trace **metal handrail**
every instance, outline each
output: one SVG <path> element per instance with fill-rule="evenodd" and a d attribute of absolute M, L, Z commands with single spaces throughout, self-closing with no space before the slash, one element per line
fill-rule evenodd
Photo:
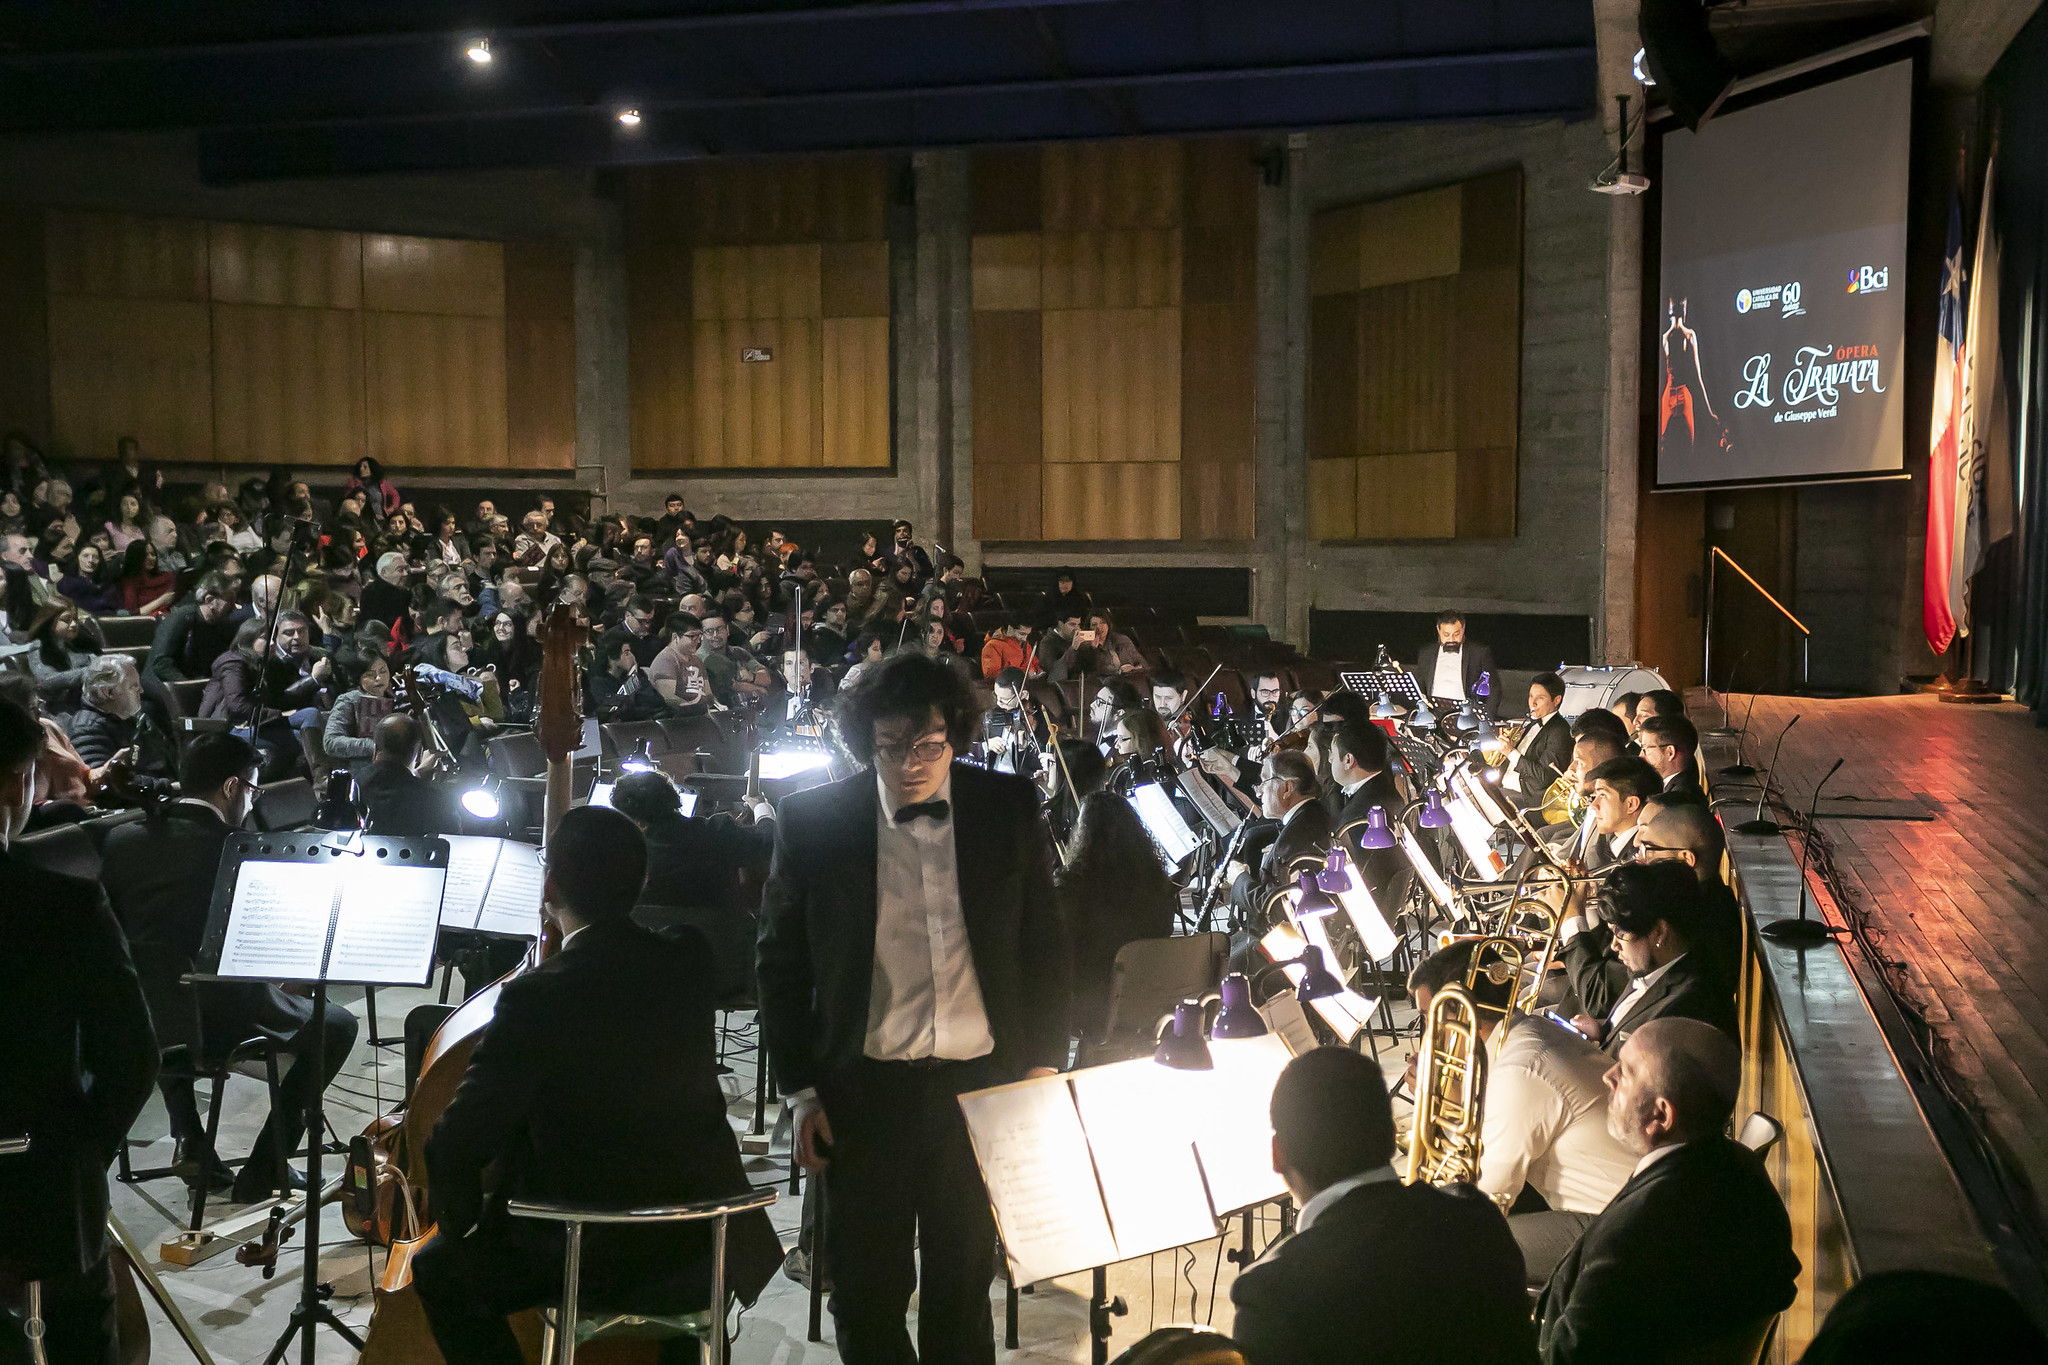
<path fill-rule="evenodd" d="M 1810 683 L 1810 644 L 1812 631 L 1767 589 L 1719 546 L 1713 546 L 1710 553 L 1705 610 L 1705 636 L 1703 648 L 1703 681 L 1711 689 L 1712 630 L 1715 604 L 1716 560 L 1724 560 L 1754 589 L 1801 633 L 1801 685 Z"/>

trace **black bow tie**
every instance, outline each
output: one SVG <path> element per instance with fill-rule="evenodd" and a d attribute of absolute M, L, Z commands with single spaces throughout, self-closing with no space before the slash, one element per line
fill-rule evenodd
<path fill-rule="evenodd" d="M 1440 645 L 1440 652 L 1456 654 L 1461 652 L 1462 644 L 1456 643 Z"/>
<path fill-rule="evenodd" d="M 915 819 L 920 816 L 930 816 L 935 822 L 944 822 L 950 814 L 950 803 L 943 799 L 933 799 L 923 802 L 910 804 L 899 808 L 894 815 L 894 822 L 900 825 Z"/>

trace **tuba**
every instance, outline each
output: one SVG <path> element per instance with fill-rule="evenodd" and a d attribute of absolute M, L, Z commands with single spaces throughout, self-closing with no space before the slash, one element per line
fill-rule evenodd
<path fill-rule="evenodd" d="M 1417 1059 L 1415 1108 L 1403 1183 L 1451 1184 L 1476 1182 L 1479 1170 L 1486 1056 L 1479 1029 L 1478 1005 L 1465 988 L 1449 984 L 1433 996 L 1425 1022 L 1421 1051 Z"/>

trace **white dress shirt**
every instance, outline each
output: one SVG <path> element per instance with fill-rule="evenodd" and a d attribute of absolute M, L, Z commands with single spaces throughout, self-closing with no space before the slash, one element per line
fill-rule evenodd
<path fill-rule="evenodd" d="M 1685 954 L 1681 954 L 1647 973 L 1633 979 L 1628 989 L 1616 1002 L 1609 1015 L 1608 1022 L 1610 1029 L 1617 1027 L 1653 985 L 1663 977 Z"/>
<path fill-rule="evenodd" d="M 1298 1213 L 1295 1226 L 1296 1234 L 1306 1232 L 1323 1213 L 1356 1189 L 1369 1184 L 1395 1182 L 1398 1178 L 1393 1165 L 1387 1164 L 1340 1180 L 1324 1188 L 1303 1204 Z"/>
<path fill-rule="evenodd" d="M 1538 1017 L 1514 1019 L 1498 1053 L 1488 1065 L 1478 1186 L 1487 1195 L 1512 1199 L 1526 1183 L 1535 1187 L 1551 1209 L 1591 1214 L 1600 1212 L 1631 1175 L 1636 1156 L 1606 1131 L 1607 1093 L 1603 1079 L 1613 1060 L 1553 1022 Z"/>
<path fill-rule="evenodd" d="M 864 1056 L 875 1060 L 972 1059 L 992 1053 L 994 1044 L 970 948 L 960 897 L 953 820 L 921 815 L 900 825 L 894 820 L 897 804 L 878 777 L 876 925 L 874 959 Z M 950 773 L 934 799 L 951 802 Z"/>
<path fill-rule="evenodd" d="M 1653 1148 L 1641 1157 L 1631 1173 L 1631 1178 L 1642 1173 L 1661 1160 L 1676 1152 L 1686 1144 L 1682 1142 L 1669 1143 Z"/>
<path fill-rule="evenodd" d="M 1462 647 L 1455 651 L 1440 646 L 1430 690 L 1431 696 L 1462 701 L 1467 699 L 1462 677 Z"/>

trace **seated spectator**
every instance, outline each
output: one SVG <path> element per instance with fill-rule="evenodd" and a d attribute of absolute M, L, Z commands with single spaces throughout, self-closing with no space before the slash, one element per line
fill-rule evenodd
<path fill-rule="evenodd" d="M 669 714 L 672 708 L 637 661 L 635 642 L 629 635 L 614 633 L 602 637 L 597 652 L 598 665 L 585 672 L 586 713 L 605 721 L 636 721 L 653 719 Z"/>
<path fill-rule="evenodd" d="M 557 547 L 566 549 L 561 540 L 549 530 L 547 513 L 536 509 L 522 517 L 520 533 L 513 542 L 513 557 L 515 562 L 524 567 L 540 567 Z M 565 563 L 562 571 L 566 572 L 569 566 Z"/>
<path fill-rule="evenodd" d="M 1701 927 L 1701 889 L 1690 869 L 1678 863 L 1620 865 L 1609 874 L 1595 902 L 1612 948 L 1603 952 L 1601 931 L 1586 928 L 1582 915 L 1568 916 L 1560 930 L 1564 961 L 1581 1007 L 1574 1024 L 1616 1056 L 1632 1032 L 1653 1019 L 1670 1016 L 1700 1020 L 1736 1039 L 1739 1033 L 1734 1001 L 1725 983 L 1690 946 Z M 1609 970 L 1610 955 L 1619 972 Z"/>
<path fill-rule="evenodd" d="M 368 512 L 379 520 L 399 511 L 403 501 L 400 491 L 386 475 L 377 459 L 367 456 L 358 460 L 350 476 L 343 486 L 344 497 L 360 494 L 366 498 Z"/>
<path fill-rule="evenodd" d="M 1146 665 L 1141 652 L 1130 638 L 1116 629 L 1113 618 L 1107 610 L 1097 609 L 1090 620 L 1091 642 L 1094 649 L 1093 674 L 1099 678 L 1111 678 L 1145 671 Z"/>
<path fill-rule="evenodd" d="M 482 669 L 466 680 L 477 694 L 454 690 L 430 704 L 430 713 L 447 747 L 460 756 L 464 754 L 472 737 L 480 743 L 505 719 L 506 713 L 500 683 L 494 672 Z M 413 661 L 458 677 L 470 669 L 467 632 L 459 629 L 437 633 L 425 641 L 416 653 Z"/>
<path fill-rule="evenodd" d="M 276 781 L 301 767 L 301 755 L 294 731 L 317 720 L 317 708 L 303 707 L 293 714 L 280 710 L 280 699 L 272 699 L 265 679 L 272 644 L 263 619 L 251 616 L 238 627 L 233 646 L 216 660 L 198 710 L 199 719 L 226 720 L 231 730 L 249 737 L 264 754 L 263 781 Z"/>
<path fill-rule="evenodd" d="M 105 574 L 105 557 L 99 546 L 89 542 L 77 547 L 72 563 L 61 574 L 56 583 L 57 591 L 84 611 L 95 616 L 118 614 L 124 609 L 119 583 L 108 583 Z"/>
<path fill-rule="evenodd" d="M 72 823 L 85 817 L 85 807 L 92 802 L 90 787 L 105 770 L 87 767 L 61 725 L 42 705 L 31 677 L 18 673 L 0 671 L 0 705 L 14 704 L 34 718 L 44 731 L 47 746 L 36 762 L 35 783 L 27 829 L 32 830 L 59 823 Z"/>
<path fill-rule="evenodd" d="M 137 771 L 150 776 L 170 776 L 172 747 L 168 738 L 143 714 L 141 678 L 131 657 L 121 654 L 103 654 L 89 666 L 81 685 L 81 706 L 64 725 L 81 760 L 91 768 L 100 769 L 124 750 L 133 750 Z"/>
<path fill-rule="evenodd" d="M 779 680 L 766 664 L 743 646 L 731 642 L 729 623 L 721 607 L 709 606 L 701 617 L 701 660 L 714 695 L 721 704 L 730 707 L 752 704 L 765 697 L 779 685 Z"/>
<path fill-rule="evenodd" d="M 155 549 L 158 568 L 164 572 L 175 575 L 185 570 L 189 563 L 179 547 L 179 526 L 171 517 L 158 513 L 148 517 L 148 541 Z"/>
<path fill-rule="evenodd" d="M 981 651 L 982 677 L 991 681 L 1006 668 L 1027 669 L 1033 675 L 1044 672 L 1043 662 L 1026 646 L 1030 627 L 1014 613 L 1006 613 L 1000 626 L 990 634 Z"/>
<path fill-rule="evenodd" d="M 1178 890 L 1163 868 L 1153 840 L 1125 797 L 1099 790 L 1083 798 L 1068 860 L 1055 874 L 1056 897 L 1068 932 L 1074 985 L 1072 1028 L 1084 1042 L 1102 1038 L 1116 954 L 1124 945 L 1135 940 L 1171 936 L 1178 909 Z"/>
<path fill-rule="evenodd" d="M 60 715 L 75 712 L 82 703 L 81 688 L 88 667 L 103 651 L 96 626 L 88 621 L 73 603 L 61 597 L 39 610 L 28 632 L 34 646 L 27 659 L 45 709 Z"/>
<path fill-rule="evenodd" d="M 201 578 L 190 596 L 172 609 L 157 628 L 147 662 L 147 673 L 156 682 L 173 682 L 210 677 L 214 661 L 232 646 L 236 627 L 234 591 L 225 574 L 209 574 Z"/>
<path fill-rule="evenodd" d="M 11 487 L 0 487 L 0 534 L 33 535 L 29 523 L 29 519 L 20 494 Z"/>
<path fill-rule="evenodd" d="M 360 611 L 365 618 L 382 622 L 389 628 L 407 616 L 412 596 L 408 583 L 409 565 L 406 556 L 400 552 L 385 552 L 376 560 L 376 579 L 364 585 L 360 597 Z"/>
<path fill-rule="evenodd" d="M 1522 1259 L 1500 1213 L 1486 1199 L 1422 1182 L 1402 1184 L 1393 1167 L 1395 1129 L 1386 1089 L 1376 1062 L 1342 1047 L 1321 1047 L 1293 1059 L 1281 1073 L 1270 1102 L 1273 1160 L 1299 1208 L 1294 1234 L 1241 1274 L 1230 1291 L 1236 1314 L 1231 1334 L 1250 1365 L 1350 1365 L 1363 1360 L 1394 1365 L 1458 1362 L 1462 1365 L 1521 1365 L 1534 1357 Z"/>
<path fill-rule="evenodd" d="M 139 489 L 132 485 L 121 491 L 116 502 L 114 514 L 103 524 L 113 552 L 125 554 L 130 545 L 148 538 L 143 502 Z"/>
<path fill-rule="evenodd" d="M 1585 1231 L 1553 1273 L 1538 1304 L 1539 1344 L 1544 1365 L 1735 1358 L 1735 1351 L 1760 1340 L 1770 1318 L 1793 1303 L 1799 1266 L 1785 1209 L 1759 1158 L 1725 1135 L 1740 1083 L 1740 1051 L 1732 1038 L 1697 1020 L 1666 1017 L 1642 1025 L 1623 1048 L 1608 1078 L 1610 1129 L 1641 1157 L 1631 1178 Z"/>
<path fill-rule="evenodd" d="M 1523 1255 L 1529 1283 L 1540 1286 L 1582 1232 L 1631 1176 L 1637 1156 L 1608 1131 L 1605 1077 L 1613 1062 L 1595 1046 L 1548 1017 L 1508 1015 L 1512 987 L 1483 973 L 1467 989 L 1478 1005 L 1479 1033 L 1488 1046 L 1478 1189 L 1504 1207 L 1515 1206 L 1507 1222 Z M 1426 1015 L 1436 994 L 1449 984 L 1464 985 L 1469 975 L 1475 941 L 1466 939 L 1434 952 L 1409 974 L 1408 984 L 1417 1012 Z"/>
<path fill-rule="evenodd" d="M 176 576 L 160 568 L 157 547 L 147 539 L 130 542 L 125 554 L 119 585 L 122 610 L 129 615 L 160 615 L 170 608 L 176 597 Z"/>
<path fill-rule="evenodd" d="M 363 652 L 350 644 L 336 653 L 331 662 L 336 684 L 341 690 L 325 720 L 322 737 L 324 754 L 335 763 L 364 768 L 374 755 L 374 727 L 392 710 L 390 669 L 383 656 Z"/>

